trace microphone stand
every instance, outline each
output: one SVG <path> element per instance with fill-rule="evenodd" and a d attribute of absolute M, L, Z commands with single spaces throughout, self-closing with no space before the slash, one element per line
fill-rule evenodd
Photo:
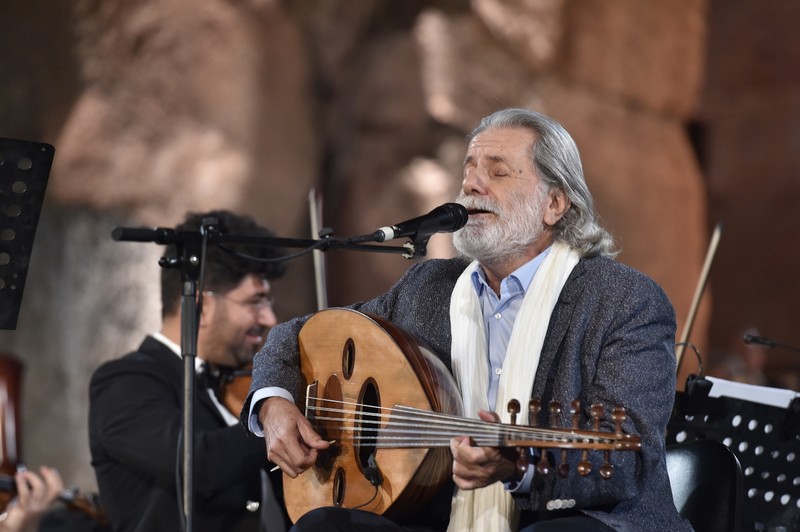
<path fill-rule="evenodd" d="M 198 287 L 202 274 L 207 244 L 243 243 L 282 248 L 305 248 L 304 252 L 281 259 L 289 260 L 312 250 L 328 251 L 334 249 L 345 249 L 359 251 L 391 253 L 400 253 L 406 258 L 412 258 L 418 254 L 425 256 L 428 238 L 423 235 L 401 246 L 366 245 L 357 237 L 344 239 L 333 237 L 329 229 L 320 230 L 321 239 L 297 239 L 227 234 L 218 233 L 215 228 L 216 220 L 212 218 L 203 220 L 199 231 L 179 231 L 169 228 L 118 227 L 112 231 L 112 238 L 116 241 L 150 242 L 162 245 L 175 245 L 177 250 L 176 258 L 161 258 L 158 265 L 167 268 L 180 268 L 182 279 L 181 314 L 181 351 L 184 364 L 184 389 L 182 411 L 182 464 L 183 468 L 182 497 L 182 508 L 185 527 L 184 532 L 192 532 L 194 504 L 193 497 L 193 412 L 195 392 L 195 365 L 199 314 L 198 309 Z"/>
<path fill-rule="evenodd" d="M 179 258 L 182 273 L 181 320 L 181 351 L 184 363 L 183 374 L 184 380 L 182 437 L 183 477 L 182 501 L 185 530 L 189 532 L 193 530 L 193 427 L 193 420 L 195 389 L 195 362 L 197 351 L 197 335 L 199 315 L 197 300 L 197 290 L 200 267 L 203 263 L 204 255 L 201 255 L 197 239 L 188 239 L 178 243 Z M 169 263 L 163 266 L 169 267 Z"/>

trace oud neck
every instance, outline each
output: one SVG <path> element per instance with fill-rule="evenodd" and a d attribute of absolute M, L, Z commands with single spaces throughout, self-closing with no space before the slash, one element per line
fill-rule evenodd
<path fill-rule="evenodd" d="M 389 409 L 371 407 L 360 412 L 360 422 L 356 424 L 342 416 L 345 411 L 338 408 L 326 407 L 317 407 L 313 419 L 327 427 L 341 423 L 337 430 L 349 434 L 354 443 L 377 448 L 425 448 L 448 447 L 452 438 L 465 435 L 470 437 L 476 446 L 489 447 L 523 447 L 577 449 L 636 450 L 640 447 L 639 438 L 625 434 L 573 429 L 564 429 L 495 423 L 438 413 L 405 406 L 396 406 Z"/>

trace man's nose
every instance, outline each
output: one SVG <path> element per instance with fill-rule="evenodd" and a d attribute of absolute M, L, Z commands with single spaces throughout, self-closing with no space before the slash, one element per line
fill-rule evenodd
<path fill-rule="evenodd" d="M 471 195 L 476 194 L 479 195 L 483 195 L 487 193 L 488 177 L 485 172 L 477 168 L 472 168 L 466 172 L 462 184 L 462 189 L 465 195 Z"/>
<path fill-rule="evenodd" d="M 275 326 L 277 323 L 277 318 L 272 307 L 273 306 L 264 306 L 259 309 L 258 316 L 258 321 L 259 325 L 270 328 Z"/>

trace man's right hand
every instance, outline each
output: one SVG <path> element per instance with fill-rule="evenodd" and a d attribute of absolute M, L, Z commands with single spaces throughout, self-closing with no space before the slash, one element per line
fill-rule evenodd
<path fill-rule="evenodd" d="M 275 396 L 264 400 L 260 407 L 258 416 L 263 427 L 268 459 L 280 467 L 282 471 L 291 477 L 295 478 L 315 463 L 319 450 L 327 449 L 331 445 L 315 432 L 307 418 L 303 415 L 294 403 L 283 398 Z"/>

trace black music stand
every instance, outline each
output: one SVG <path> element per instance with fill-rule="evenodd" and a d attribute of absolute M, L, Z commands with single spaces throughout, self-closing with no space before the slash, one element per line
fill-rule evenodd
<path fill-rule="evenodd" d="M 55 150 L 51 145 L 28 141 L 0 138 L 0 329 L 16 329 L 17 322 L 31 254 L 32 246 Z"/>
<path fill-rule="evenodd" d="M 741 463 L 744 476 L 744 506 L 742 510 L 742 531 L 764 531 L 783 532 L 800 529 L 800 394 L 789 390 L 742 384 L 711 377 L 702 378 L 692 375 L 687 382 L 686 391 L 677 393 L 674 412 L 668 425 L 667 444 L 700 439 L 711 439 L 724 443 L 735 453 Z"/>

